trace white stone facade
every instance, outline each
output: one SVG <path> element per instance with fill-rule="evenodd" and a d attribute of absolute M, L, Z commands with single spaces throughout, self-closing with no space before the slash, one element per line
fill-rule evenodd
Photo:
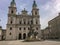
<path fill-rule="evenodd" d="M 30 26 L 31 24 L 33 27 L 33 29 L 39 33 L 38 36 L 40 37 L 41 36 L 40 33 L 41 33 L 40 28 L 40 22 L 39 18 L 40 18 L 39 13 L 39 9 L 37 9 L 35 5 L 35 7 L 31 7 L 33 8 L 32 11 L 32 15 L 29 15 L 25 9 L 20 13 L 22 14 L 16 14 L 17 10 L 16 8 L 16 4 L 12 2 L 15 2 L 13 1 L 12 1 L 10 6 L 9 6 L 8 19 L 7 25 L 6 36 L 6 40 L 15 40 L 22 39 L 26 39 L 27 36 L 28 38 L 28 34 Z M 13 3 L 14 6 L 12 6 Z M 35 2 L 35 1 L 34 0 L 34 2 Z M 34 5 L 33 4 L 33 6 L 34 6 Z M 33 23 L 32 24 L 32 22 L 33 22 Z"/>

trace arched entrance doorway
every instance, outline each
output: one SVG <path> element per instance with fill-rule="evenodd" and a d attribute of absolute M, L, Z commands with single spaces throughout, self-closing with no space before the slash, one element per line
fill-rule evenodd
<path fill-rule="evenodd" d="M 21 32 L 19 35 L 19 41 L 21 38 Z"/>
<path fill-rule="evenodd" d="M 23 37 L 23 39 L 26 39 L 26 34 L 24 32 Z"/>

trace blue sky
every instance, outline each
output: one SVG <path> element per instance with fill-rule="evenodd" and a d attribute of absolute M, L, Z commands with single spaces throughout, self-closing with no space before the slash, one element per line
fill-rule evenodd
<path fill-rule="evenodd" d="M 57 16 L 60 11 L 60 0 L 36 0 L 36 2 L 38 6 L 39 10 L 40 9 L 39 13 L 40 11 L 40 20 L 41 24 L 40 22 L 41 25 L 42 30 L 43 29 L 48 26 L 48 21 L 52 19 Z M 8 8 L 9 4 L 10 6 L 10 2 L 13 0 L 0 0 L 0 19 L 1 19 L 0 24 L 5 30 L 6 28 L 7 20 Z M 32 4 L 34 0 L 15 0 L 17 8 L 17 14 L 18 12 L 21 13 L 21 12 L 25 7 L 26 9 L 30 15 L 32 8 Z"/>

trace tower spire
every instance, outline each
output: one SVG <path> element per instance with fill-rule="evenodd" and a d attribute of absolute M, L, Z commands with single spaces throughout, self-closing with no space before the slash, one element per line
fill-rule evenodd
<path fill-rule="evenodd" d="M 12 0 L 11 4 L 9 5 L 13 6 L 16 6 L 15 0 Z"/>
<path fill-rule="evenodd" d="M 37 7 L 36 1 L 35 0 L 33 1 L 32 10 L 32 15 L 37 16 L 35 15 L 39 15 L 39 9 Z"/>
<path fill-rule="evenodd" d="M 9 14 L 16 14 L 17 9 L 16 6 L 15 0 L 12 0 L 9 7 Z"/>
<path fill-rule="evenodd" d="M 33 2 L 33 9 L 35 7 L 36 9 L 37 5 L 35 0 Z"/>

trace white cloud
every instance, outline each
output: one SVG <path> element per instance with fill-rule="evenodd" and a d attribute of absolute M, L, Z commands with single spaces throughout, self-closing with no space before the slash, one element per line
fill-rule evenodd
<path fill-rule="evenodd" d="M 17 4 L 17 14 L 19 11 L 19 14 L 21 10 L 22 11 L 25 7 L 26 9 L 28 4 L 26 3 L 24 3 L 22 2 L 23 0 L 20 2 L 22 3 L 18 2 L 17 2 L 16 6 Z"/>
<path fill-rule="evenodd" d="M 27 4 L 22 4 L 20 7 L 20 8 L 22 11 L 25 7 L 26 9 Z"/>
<path fill-rule="evenodd" d="M 42 27 L 41 25 L 42 29 L 46 27 L 48 24 L 47 24 L 49 20 L 50 20 L 57 16 L 57 15 L 60 11 L 60 0 L 53 0 L 50 2 L 48 2 L 42 6 L 41 7 L 43 10 L 47 12 L 47 16 L 42 19 L 41 17 L 41 23 Z M 48 14 L 48 12 L 49 12 L 49 13 Z M 45 15 L 45 14 L 44 13 L 44 15 Z"/>
<path fill-rule="evenodd" d="M 54 7 L 58 13 L 59 11 L 60 13 L 60 0 L 56 0 L 54 4 L 55 4 Z"/>

